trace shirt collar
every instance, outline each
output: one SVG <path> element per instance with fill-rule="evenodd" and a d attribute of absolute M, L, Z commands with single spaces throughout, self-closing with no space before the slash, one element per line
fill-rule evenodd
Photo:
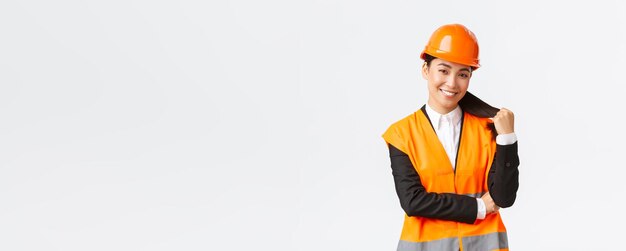
<path fill-rule="evenodd" d="M 452 120 L 454 126 L 457 126 L 459 123 L 462 115 L 462 111 L 458 105 L 455 109 L 448 113 L 443 115 L 438 113 L 434 110 L 427 104 L 426 105 L 426 110 L 427 114 L 430 119 L 432 124 L 435 129 L 439 129 L 440 124 L 442 124 L 440 122 L 447 118 Z"/>

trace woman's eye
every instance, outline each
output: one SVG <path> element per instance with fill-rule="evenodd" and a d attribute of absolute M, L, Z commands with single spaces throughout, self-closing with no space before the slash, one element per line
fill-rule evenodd
<path fill-rule="evenodd" d="M 469 74 L 463 73 L 459 75 L 463 78 L 465 78 L 470 77 L 467 75 Z"/>
<path fill-rule="evenodd" d="M 444 69 L 440 69 L 439 72 L 446 74 L 448 73 L 448 71 Z"/>

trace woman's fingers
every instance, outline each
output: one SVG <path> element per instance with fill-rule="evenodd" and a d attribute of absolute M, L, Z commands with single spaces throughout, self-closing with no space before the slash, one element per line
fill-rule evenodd
<path fill-rule="evenodd" d="M 514 116 L 513 112 L 505 108 L 501 108 L 499 112 L 491 119 L 494 123 L 496 130 L 498 134 L 506 134 L 514 132 Z"/>

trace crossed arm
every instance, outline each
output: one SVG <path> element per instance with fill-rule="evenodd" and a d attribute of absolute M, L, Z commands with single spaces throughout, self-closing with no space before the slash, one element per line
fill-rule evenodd
<path fill-rule="evenodd" d="M 421 182 L 419 175 L 413 166 L 407 154 L 406 154 L 388 143 L 392 172 L 396 190 L 401 206 L 408 216 L 417 216 L 468 223 L 474 223 L 477 217 L 478 206 L 475 198 L 463 195 L 448 193 L 439 193 L 427 192 Z M 515 200 L 519 183 L 518 179 L 519 175 L 519 160 L 517 152 L 517 142 L 510 145 L 497 145 L 493 163 L 488 174 L 488 189 L 496 205 L 503 208 L 512 206 Z"/>

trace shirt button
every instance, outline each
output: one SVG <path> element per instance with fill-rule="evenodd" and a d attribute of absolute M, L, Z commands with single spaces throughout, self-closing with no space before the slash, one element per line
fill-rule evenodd
<path fill-rule="evenodd" d="M 510 167 L 511 165 L 508 161 L 505 165 L 506 167 Z"/>

